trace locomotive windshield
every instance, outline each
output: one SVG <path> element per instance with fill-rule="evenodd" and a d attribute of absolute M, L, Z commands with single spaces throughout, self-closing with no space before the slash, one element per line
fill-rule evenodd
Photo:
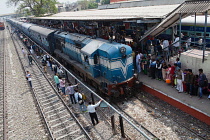
<path fill-rule="evenodd" d="M 56 40 L 56 44 L 55 48 L 61 50 L 62 50 L 63 47 L 65 47 L 65 40 L 60 38 L 57 38 Z"/>

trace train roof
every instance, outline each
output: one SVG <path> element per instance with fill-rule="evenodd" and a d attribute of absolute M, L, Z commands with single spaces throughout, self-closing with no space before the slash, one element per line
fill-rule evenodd
<path fill-rule="evenodd" d="M 32 30 L 43 35 L 47 36 L 51 33 L 57 31 L 55 29 L 51 29 L 44 27 L 46 28 L 34 25 L 30 27 L 30 30 Z"/>
<path fill-rule="evenodd" d="M 107 52 L 109 55 L 110 56 L 115 59 L 116 58 L 118 58 L 120 53 L 120 48 L 123 47 L 127 50 L 126 51 L 125 54 L 127 55 L 132 53 L 132 50 L 130 46 L 124 44 L 113 42 L 115 43 L 106 43 L 100 46 L 102 47 L 98 48 L 100 51 Z"/>
<path fill-rule="evenodd" d="M 105 43 L 105 42 L 97 40 L 93 40 L 81 49 L 81 52 L 89 56 L 97 50 L 101 45 Z"/>
<path fill-rule="evenodd" d="M 23 23 L 22 25 L 23 27 L 28 29 L 30 27 L 34 25 L 34 24 L 27 23 Z"/>
<path fill-rule="evenodd" d="M 189 16 L 187 17 L 183 19 L 182 19 L 181 23 L 183 24 L 181 25 L 193 25 L 194 27 L 195 20 L 195 16 Z M 200 16 L 196 16 L 196 25 L 199 26 L 205 26 L 205 16 L 198 15 Z M 207 17 L 207 26 L 210 26 L 210 17 Z"/>
<path fill-rule="evenodd" d="M 90 56 L 97 50 L 99 50 L 105 52 L 111 56 L 111 58 L 118 58 L 119 54 L 120 52 L 119 52 L 120 48 L 123 47 L 127 48 L 126 49 L 126 54 L 130 54 L 132 51 L 131 47 L 127 45 L 114 42 L 112 43 L 108 42 L 110 41 L 104 40 L 92 39 L 92 41 L 82 48 L 81 51 L 84 54 Z M 118 53 L 115 52 L 118 52 Z"/>
<path fill-rule="evenodd" d="M 87 38 L 89 38 L 89 36 L 76 33 L 71 33 L 58 31 L 55 33 L 57 36 L 60 36 L 67 39 L 73 40 L 79 42 L 81 42 Z"/>

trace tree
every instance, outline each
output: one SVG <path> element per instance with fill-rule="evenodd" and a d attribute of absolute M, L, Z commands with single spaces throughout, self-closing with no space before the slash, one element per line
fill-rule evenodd
<path fill-rule="evenodd" d="M 94 3 L 92 2 L 88 4 L 88 9 L 96 9 L 98 7 L 98 3 Z"/>
<path fill-rule="evenodd" d="M 88 7 L 89 1 L 85 0 L 81 0 L 77 2 L 81 5 L 81 9 L 83 10 L 88 9 Z"/>
<path fill-rule="evenodd" d="M 102 5 L 106 4 L 110 4 L 110 0 L 102 0 L 101 3 Z"/>
<path fill-rule="evenodd" d="M 77 2 L 81 5 L 82 10 L 89 9 L 94 9 L 98 7 L 98 3 L 96 3 L 96 0 L 88 0 L 90 1 L 86 0 L 81 0 Z"/>
<path fill-rule="evenodd" d="M 55 0 L 8 0 L 7 3 L 8 5 L 13 6 L 18 6 L 17 11 L 19 13 L 23 13 L 27 15 L 42 16 L 45 14 L 52 14 L 57 13 L 57 9 L 55 5 L 58 2 Z"/>

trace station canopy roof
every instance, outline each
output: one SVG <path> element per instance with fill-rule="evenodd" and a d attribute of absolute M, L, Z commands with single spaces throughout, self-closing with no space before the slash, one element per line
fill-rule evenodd
<path fill-rule="evenodd" d="M 91 20 L 96 20 L 94 21 L 100 20 L 104 20 L 102 21 L 109 20 L 128 20 L 141 19 L 146 18 L 144 19 L 153 18 L 164 18 L 171 12 L 179 6 L 181 4 L 177 4 L 173 5 L 165 5 L 151 6 L 141 7 L 121 8 L 115 9 L 93 10 L 87 10 L 72 12 L 63 12 L 47 17 L 34 17 L 30 19 L 41 19 L 60 20 L 84 20 L 82 21 Z"/>

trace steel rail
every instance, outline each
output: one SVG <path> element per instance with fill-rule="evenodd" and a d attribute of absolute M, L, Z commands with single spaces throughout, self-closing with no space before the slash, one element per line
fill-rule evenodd
<path fill-rule="evenodd" d="M 49 134 L 50 134 L 51 139 L 54 139 L 49 127 L 43 113 L 41 107 L 36 98 L 35 99 L 34 97 L 36 104 L 37 102 L 39 112 L 41 115 L 44 121 Z M 26 70 L 23 65 L 23 63 L 19 55 L 19 53 L 17 49 L 17 47 L 14 40 L 13 35 L 15 34 L 11 35 L 10 33 L 10 36 L 15 47 L 16 52 L 18 56 L 19 62 L 20 60 L 22 70 L 25 71 L 26 71 Z M 36 97 L 34 90 L 33 89 L 31 90 L 33 94 L 31 94 L 35 97 Z M 29 83 L 28 84 L 29 86 Z"/>
<path fill-rule="evenodd" d="M 176 120 L 172 118 L 172 120 L 179 125 L 184 128 L 191 132 L 200 138 L 204 140 L 206 140 L 206 138 L 198 134 L 196 134 L 198 133 L 194 131 L 189 128 L 183 124 L 178 121 L 176 121 Z M 140 101 L 145 104 L 149 107 L 153 109 L 157 108 L 156 107 L 152 105 L 141 99 L 135 95 L 134 97 Z M 171 118 L 169 115 L 167 115 L 167 113 L 162 112 L 164 111 L 157 110 L 159 113 L 160 111 L 162 116 L 166 116 L 166 117 Z M 178 115 L 175 113 L 174 113 L 174 114 Z M 163 107 L 162 104 L 161 106 Z M 200 129 L 202 129 L 201 127 Z"/>
<path fill-rule="evenodd" d="M 67 109 L 71 115 L 75 120 L 76 122 L 85 134 L 89 140 L 92 140 L 91 136 L 90 136 L 86 130 L 84 128 L 77 118 L 65 102 L 62 98 L 60 94 L 59 95 L 56 89 L 49 79 L 43 71 L 41 67 L 36 60 L 32 54 L 32 56 L 34 61 L 39 69 L 50 85 L 57 94 L 57 95 L 61 100 L 63 104 Z M 34 89 L 33 88 L 34 95 L 36 98 L 36 100 L 39 105 L 40 109 L 42 110 L 40 106 L 39 102 L 38 102 L 37 97 L 35 93 L 36 93 Z M 46 123 L 48 127 L 50 132 L 51 132 L 50 129 L 50 128 L 47 123 Z M 43 110 L 42 112 L 43 117 L 44 115 Z M 29 54 L 30 52 L 26 49 Z M 51 135 L 53 136 L 52 133 Z"/>
<path fill-rule="evenodd" d="M 52 59 L 61 66 L 63 66 L 61 67 L 76 80 L 87 89 L 97 97 L 102 100 L 104 100 L 102 101 L 108 105 L 106 106 L 108 106 L 112 109 L 119 115 L 124 119 L 131 125 L 146 138 L 149 140 L 153 140 L 148 136 L 134 124 L 121 113 L 110 104 L 101 97 L 96 93 L 88 87 L 73 74 L 59 62 L 46 51 L 42 48 L 41 49 L 40 45 L 35 42 L 29 37 L 28 37 L 34 44 L 46 53 L 49 54 Z M 22 32 L 26 37 L 27 35 Z"/>
<path fill-rule="evenodd" d="M 159 138 L 145 127 L 142 125 L 138 123 L 140 122 L 138 122 L 130 115 L 122 109 L 121 110 L 120 106 L 115 103 L 112 103 L 119 108 L 119 110 L 125 114 L 134 122 L 146 131 L 151 135 L 153 136 L 151 137 L 155 137 L 152 139 L 159 140 Z"/>
<path fill-rule="evenodd" d="M 7 140 L 7 105 L 6 98 L 7 100 L 6 93 L 6 58 L 5 60 L 6 56 L 6 52 L 4 51 L 6 51 L 5 47 L 6 43 L 5 39 L 6 41 L 5 31 L 6 33 L 6 27 L 5 30 L 3 32 L 3 127 L 4 135 L 3 133 L 4 137 L 4 140 Z"/>

